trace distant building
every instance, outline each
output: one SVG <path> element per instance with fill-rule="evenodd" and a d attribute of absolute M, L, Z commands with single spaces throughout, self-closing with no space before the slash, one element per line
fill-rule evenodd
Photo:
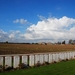
<path fill-rule="evenodd" d="M 46 45 L 46 43 L 44 42 L 39 42 L 40 45 Z"/>
<path fill-rule="evenodd" d="M 52 45 L 54 43 L 48 42 L 47 45 Z"/>

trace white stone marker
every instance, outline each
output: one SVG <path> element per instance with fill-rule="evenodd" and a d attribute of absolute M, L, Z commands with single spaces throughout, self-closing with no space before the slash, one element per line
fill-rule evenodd
<path fill-rule="evenodd" d="M 55 53 L 53 54 L 52 55 L 53 62 L 57 61 L 56 60 L 55 54 L 56 55 Z"/>
<path fill-rule="evenodd" d="M 70 52 L 70 59 L 73 59 L 72 52 Z"/>
<path fill-rule="evenodd" d="M 64 60 L 64 53 L 61 53 L 61 59 Z"/>
<path fill-rule="evenodd" d="M 71 59 L 73 59 L 73 55 L 71 51 Z"/>
<path fill-rule="evenodd" d="M 29 55 L 29 66 L 34 66 L 34 55 Z"/>
<path fill-rule="evenodd" d="M 52 63 L 53 62 L 52 55 L 53 54 L 49 54 L 49 63 Z"/>
<path fill-rule="evenodd" d="M 59 60 L 59 54 L 57 52 L 55 55 L 55 61 L 58 62 Z"/>
<path fill-rule="evenodd" d="M 63 51 L 62 56 L 63 54 L 63 60 L 65 60 L 65 56 Z"/>
<path fill-rule="evenodd" d="M 24 55 L 26 56 L 22 56 L 22 63 L 26 64 L 27 66 L 28 62 L 28 56 Z"/>
<path fill-rule="evenodd" d="M 63 57 L 65 61 L 65 52 L 63 52 Z"/>
<path fill-rule="evenodd" d="M 20 60 L 20 56 L 14 56 L 13 59 L 14 57 L 13 61 L 14 60 L 13 64 L 13 68 L 15 68 L 19 67 Z"/>
<path fill-rule="evenodd" d="M 0 56 L 0 65 L 4 66 L 3 65 L 3 58 L 4 57 Z"/>
<path fill-rule="evenodd" d="M 12 67 L 12 57 L 10 56 L 6 56 L 5 59 L 5 67 L 7 64 L 8 67 Z"/>
<path fill-rule="evenodd" d="M 44 57 L 44 62 L 49 62 L 49 54 L 45 54 Z"/>
<path fill-rule="evenodd" d="M 66 60 L 66 53 L 64 51 L 64 60 Z"/>
<path fill-rule="evenodd" d="M 71 58 L 71 52 L 69 53 L 70 55 L 70 60 Z"/>
<path fill-rule="evenodd" d="M 67 53 L 68 57 L 68 60 L 70 60 L 70 52 Z"/>
<path fill-rule="evenodd" d="M 41 58 L 39 58 L 40 64 L 43 64 L 44 63 L 44 59 L 42 54 L 38 56 Z"/>
<path fill-rule="evenodd" d="M 73 52 L 74 54 L 74 60 L 75 58 L 75 52 Z"/>
<path fill-rule="evenodd" d="M 74 52 L 72 52 L 73 60 L 74 58 Z"/>
<path fill-rule="evenodd" d="M 58 61 L 60 61 L 60 51 L 58 54 Z"/>
<path fill-rule="evenodd" d="M 64 60 L 64 53 L 60 52 L 62 53 L 59 53 L 59 56 L 60 60 Z"/>
<path fill-rule="evenodd" d="M 35 66 L 39 61 L 40 63 L 40 55 L 35 55 Z"/>
<path fill-rule="evenodd" d="M 61 61 L 61 53 L 59 53 L 59 61 Z"/>

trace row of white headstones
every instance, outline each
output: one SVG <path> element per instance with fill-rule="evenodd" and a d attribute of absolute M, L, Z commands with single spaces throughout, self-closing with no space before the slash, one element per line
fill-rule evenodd
<path fill-rule="evenodd" d="M 60 62 L 60 61 L 68 59 L 68 60 L 73 59 L 75 59 L 75 52 L 53 52 L 51 53 L 43 53 L 33 54 L 29 54 L 15 55 L 0 55 L 0 65 L 5 66 L 7 65 L 8 66 L 12 67 L 12 65 L 14 69 L 15 68 L 19 67 L 19 64 L 22 63 L 23 63 L 30 66 L 35 66 L 39 61 L 40 64 L 44 64 L 46 62 L 51 63 L 56 62 Z"/>

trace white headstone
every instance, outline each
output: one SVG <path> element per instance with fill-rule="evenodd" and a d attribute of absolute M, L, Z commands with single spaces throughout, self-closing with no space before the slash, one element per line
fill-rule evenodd
<path fill-rule="evenodd" d="M 57 62 L 59 62 L 59 54 L 57 52 L 55 55 L 56 60 L 55 58 L 56 63 Z"/>
<path fill-rule="evenodd" d="M 56 61 L 56 57 L 54 56 L 57 54 L 53 53 L 52 56 L 53 62 Z"/>
<path fill-rule="evenodd" d="M 20 56 L 14 56 L 14 57 L 13 61 L 14 59 L 13 66 L 15 68 L 19 67 L 20 61 Z"/>
<path fill-rule="evenodd" d="M 52 63 L 53 62 L 52 55 L 53 54 L 49 54 L 49 63 Z"/>
<path fill-rule="evenodd" d="M 49 56 L 50 55 L 46 54 L 44 56 L 44 62 L 49 62 Z"/>
<path fill-rule="evenodd" d="M 74 60 L 75 58 L 75 52 L 73 52 L 74 54 Z"/>
<path fill-rule="evenodd" d="M 35 55 L 35 66 L 39 61 L 40 63 L 40 55 Z"/>
<path fill-rule="evenodd" d="M 39 58 L 40 64 L 43 64 L 44 62 L 43 55 L 42 54 L 38 56 L 41 58 Z"/>
<path fill-rule="evenodd" d="M 67 52 L 67 57 L 69 61 L 70 58 L 70 54 L 71 53 Z"/>
<path fill-rule="evenodd" d="M 22 56 L 22 63 L 26 64 L 27 66 L 28 62 L 28 56 L 24 55 L 26 56 Z"/>
<path fill-rule="evenodd" d="M 70 55 L 69 54 L 70 58 L 71 60 L 71 52 L 69 53 Z"/>
<path fill-rule="evenodd" d="M 68 53 L 64 52 L 64 60 L 68 59 L 67 58 L 67 54 Z"/>
<path fill-rule="evenodd" d="M 60 54 L 59 52 L 59 56 L 60 60 L 64 60 L 65 55 L 64 54 L 62 51 Z"/>
<path fill-rule="evenodd" d="M 34 55 L 29 55 L 29 66 L 34 66 Z"/>
<path fill-rule="evenodd" d="M 61 53 L 59 53 L 59 61 L 61 61 Z"/>
<path fill-rule="evenodd" d="M 64 53 L 62 51 L 61 56 L 61 60 L 64 60 Z"/>
<path fill-rule="evenodd" d="M 10 56 L 6 56 L 5 59 L 5 66 L 12 67 L 12 57 Z"/>
<path fill-rule="evenodd" d="M 63 60 L 65 60 L 65 55 L 63 51 L 62 56 L 63 54 Z"/>
<path fill-rule="evenodd" d="M 70 58 L 73 59 L 73 55 L 71 51 L 70 54 Z"/>
<path fill-rule="evenodd" d="M 0 56 L 0 65 L 4 66 L 3 65 L 3 57 Z"/>
<path fill-rule="evenodd" d="M 72 52 L 72 56 L 74 60 L 74 52 Z"/>

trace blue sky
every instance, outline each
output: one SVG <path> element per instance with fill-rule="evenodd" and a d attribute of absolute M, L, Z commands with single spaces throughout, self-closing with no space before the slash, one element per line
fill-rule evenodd
<path fill-rule="evenodd" d="M 5 40 L 4 41 L 9 39 L 10 38 L 9 42 L 10 40 L 11 42 L 11 40 L 16 38 L 17 40 L 16 34 L 17 34 L 19 38 L 18 39 L 20 38 L 21 41 L 23 35 L 23 40 L 27 38 L 31 39 L 33 36 L 33 33 L 32 31 L 36 32 L 35 34 L 34 35 L 38 35 L 37 34 L 42 38 L 40 39 L 44 39 L 44 36 L 43 35 L 41 36 L 39 35 L 41 35 L 40 32 L 39 33 L 38 32 L 35 31 L 38 30 L 36 28 L 37 28 L 37 26 L 39 31 L 42 30 L 43 31 L 41 27 L 41 30 L 40 28 L 41 25 L 38 25 L 39 21 L 40 22 L 42 23 L 45 19 L 48 20 L 49 18 L 53 18 L 53 17 L 58 19 L 59 21 L 59 19 L 64 17 L 65 15 L 66 17 L 66 19 L 70 19 L 71 21 L 71 17 L 73 20 L 75 17 L 75 0 L 0 0 L 0 30 L 1 30 L 0 32 L 4 34 L 2 35 L 3 34 L 0 34 L 1 36 L 1 41 L 3 41 L 2 37 L 4 37 L 3 35 L 5 35 L 9 38 L 6 39 L 4 38 Z M 68 29 L 74 28 L 74 22 L 71 23 L 73 24 L 71 24 L 65 29 L 67 29 L 70 28 Z M 70 39 L 74 39 L 74 36 L 70 38 Z M 50 35 L 52 37 L 51 39 L 55 38 L 54 37 Z M 12 35 L 11 38 L 8 36 Z M 31 26 L 32 28 L 30 31 Z M 65 25 L 64 29 L 66 27 Z M 36 30 L 34 30 L 34 28 L 36 29 Z M 47 28 L 46 28 L 47 30 L 49 29 Z M 59 29 L 58 27 L 57 31 Z M 44 33 L 42 31 L 42 34 Z M 62 37 L 61 35 L 60 39 Z M 35 40 L 37 38 L 36 36 Z M 47 39 L 49 38 L 47 37 L 46 37 Z M 51 33 L 53 34 L 53 32 Z M 63 39 L 65 39 L 64 37 Z M 61 29 L 62 31 L 62 28 Z M 16 33 L 17 32 L 19 33 Z M 42 28 L 43 26 L 44 27 L 43 25 Z"/>

